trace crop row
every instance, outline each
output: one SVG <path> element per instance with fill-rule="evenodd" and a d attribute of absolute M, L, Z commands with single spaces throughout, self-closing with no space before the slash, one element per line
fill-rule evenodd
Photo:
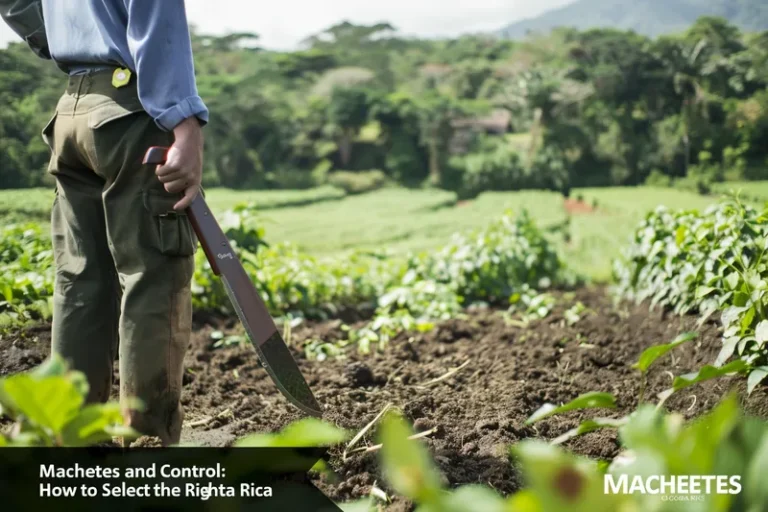
<path fill-rule="evenodd" d="M 507 305 L 511 302 L 528 303 L 537 292 L 565 278 L 563 264 L 546 235 L 525 211 L 518 215 L 506 214 L 482 229 L 467 234 L 456 234 L 445 247 L 435 252 L 414 254 L 406 258 L 394 257 L 385 253 L 357 252 L 343 258 L 320 260 L 301 251 L 291 244 L 267 244 L 255 206 L 240 205 L 220 216 L 221 224 L 251 278 L 274 316 L 321 319 L 336 316 L 347 310 L 356 310 L 372 320 L 365 329 L 352 334 L 362 350 L 369 350 L 371 342 L 382 344 L 402 329 L 428 329 L 434 322 L 456 316 L 464 306 L 479 303 Z M 0 238 L 0 279 L 2 323 L 50 318 L 54 276 L 52 251 L 39 225 L 32 223 L 5 227 Z M 193 301 L 196 310 L 232 314 L 231 305 L 220 280 L 213 273 L 202 251 L 198 251 L 193 282 Z"/>
<path fill-rule="evenodd" d="M 755 369 L 750 376 L 751 389 L 768 374 L 766 343 L 768 339 L 768 263 L 765 258 L 768 247 L 768 209 L 759 209 L 743 204 L 734 198 L 726 200 L 703 211 L 692 210 L 673 212 L 663 206 L 648 214 L 635 231 L 632 242 L 624 252 L 623 258 L 615 262 L 616 292 L 623 298 L 666 308 L 680 314 L 698 313 L 702 321 L 719 314 L 723 329 L 723 347 L 715 364 L 720 367 L 735 354 Z"/>

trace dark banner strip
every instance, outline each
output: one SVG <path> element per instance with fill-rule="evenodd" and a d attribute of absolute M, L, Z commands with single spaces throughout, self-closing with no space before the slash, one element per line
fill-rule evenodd
<path fill-rule="evenodd" d="M 325 454 L 324 450 L 280 448 L 232 448 L 224 449 L 179 447 L 166 449 L 119 449 L 11 448 L 0 449 L 0 509 L 9 511 L 36 510 L 53 505 L 68 511 L 91 511 L 110 512 L 143 510 L 162 511 L 227 511 L 256 510 L 264 512 L 283 511 L 340 512 L 339 508 L 310 482 L 308 470 Z"/>

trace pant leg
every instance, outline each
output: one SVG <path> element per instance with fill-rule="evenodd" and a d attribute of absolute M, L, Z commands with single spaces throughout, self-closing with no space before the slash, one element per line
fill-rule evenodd
<path fill-rule="evenodd" d="M 103 181 L 79 159 L 74 140 L 76 121 L 69 115 L 72 104 L 63 97 L 55 120 L 46 136 L 53 152 L 49 170 L 55 177 L 57 191 L 51 215 L 51 232 L 56 272 L 54 286 L 52 338 L 52 351 L 67 359 L 73 368 L 84 373 L 89 381 L 88 402 L 105 402 L 109 397 L 112 383 L 113 367 L 118 341 L 117 329 L 119 313 L 120 291 L 112 258 L 108 245 L 102 201 Z"/>
<path fill-rule="evenodd" d="M 122 400 L 137 397 L 145 406 L 144 411 L 131 413 L 130 424 L 141 433 L 160 437 L 166 445 L 179 442 L 183 417 L 180 401 L 183 371 L 183 359 L 191 337 L 191 282 L 194 266 L 194 254 L 197 244 L 187 215 L 173 213 L 173 206 L 181 196 L 166 192 L 151 168 L 141 164 L 144 153 L 151 146 L 170 146 L 173 135 L 161 131 L 147 114 L 141 112 L 123 115 L 100 125 L 100 115 L 110 115 L 110 106 L 91 109 L 90 124 L 100 126 L 90 131 L 93 153 L 97 169 L 106 180 L 103 199 L 108 244 L 116 265 L 123 291 L 119 329 L 120 389 Z"/>

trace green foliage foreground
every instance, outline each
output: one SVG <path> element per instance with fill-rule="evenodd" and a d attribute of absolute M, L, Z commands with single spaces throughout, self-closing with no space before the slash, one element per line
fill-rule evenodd
<path fill-rule="evenodd" d="M 520 465 L 526 484 L 525 488 L 504 499 L 488 487 L 469 485 L 449 490 L 441 483 L 440 475 L 425 447 L 417 440 L 408 439 L 413 433 L 404 421 L 396 416 L 387 417 L 381 428 L 382 462 L 388 484 L 398 492 L 417 503 L 419 512 L 579 512 L 750 511 L 764 511 L 767 497 L 762 480 L 768 453 L 768 426 L 762 420 L 742 416 L 734 396 L 730 396 L 707 415 L 686 424 L 681 415 L 664 413 L 649 405 L 641 406 L 619 430 L 619 438 L 625 452 L 611 463 L 602 463 L 574 455 L 556 446 L 537 440 L 526 440 L 511 448 L 511 459 Z M 702 479 L 701 492 L 688 497 L 684 491 L 678 500 L 672 492 L 640 494 L 636 482 L 655 475 L 668 478 L 674 475 L 726 475 L 725 488 L 737 492 L 716 494 L 717 483 L 712 482 L 711 493 L 704 493 L 705 483 Z M 626 476 L 628 483 L 627 490 L 616 493 L 606 492 L 606 473 L 618 484 Z M 658 489 L 658 479 L 647 484 L 649 488 Z M 734 475 L 739 477 L 738 486 L 731 486 Z M 361 510 L 374 510 L 368 505 L 358 505 Z"/>
<path fill-rule="evenodd" d="M 384 417 L 377 430 L 378 445 L 367 450 L 379 450 L 384 483 L 371 489 L 369 498 L 342 506 L 347 512 L 371 512 L 379 502 L 389 503 L 393 497 L 381 488 L 414 501 L 417 512 L 642 512 L 762 512 L 768 505 L 768 495 L 762 482 L 768 454 L 768 422 L 742 414 L 736 394 L 729 394 L 707 414 L 697 419 L 686 422 L 681 414 L 665 412 L 661 405 L 678 387 L 674 385 L 656 406 L 643 402 L 642 389 L 638 407 L 623 418 L 591 418 L 549 443 L 536 439 L 524 440 L 510 448 L 510 463 L 519 467 L 525 482 L 521 489 L 510 496 L 503 497 L 484 485 L 466 485 L 450 488 L 445 483 L 427 448 L 399 413 L 383 411 L 374 421 Z M 347 440 L 347 433 L 327 424 L 319 428 L 299 424 L 275 436 L 253 436 L 246 445 L 271 446 L 291 442 L 301 446 L 314 442 L 321 446 L 338 445 Z M 617 429 L 622 452 L 613 460 L 590 460 L 557 446 L 573 438 L 603 428 Z M 612 394 L 592 392 L 582 395 L 564 405 L 545 404 L 531 415 L 526 424 L 532 424 L 553 415 L 588 409 L 613 409 L 618 405 Z M 651 347 L 642 354 L 635 365 L 640 378 L 667 353 L 694 338 L 694 333 L 684 333 L 670 343 Z M 676 378 L 692 385 L 738 371 L 737 361 L 719 371 Z M 350 449 L 373 424 L 369 424 L 347 444 L 344 453 L 354 453 Z M 672 483 L 661 488 L 661 482 L 671 482 L 672 477 L 683 477 L 689 481 L 672 490 Z"/>
<path fill-rule="evenodd" d="M 0 447 L 48 446 L 75 447 L 94 445 L 111 441 L 113 437 L 136 438 L 139 434 L 124 424 L 123 410 L 118 403 L 84 405 L 89 386 L 84 373 L 69 370 L 61 357 L 54 356 L 31 372 L 17 374 L 0 379 L 0 417 L 4 416 L 14 421 L 14 427 L 6 434 L 0 433 Z M 137 409 L 141 405 L 137 403 L 129 406 Z"/>
<path fill-rule="evenodd" d="M 764 512 L 768 497 L 762 483 L 768 457 L 768 423 L 742 415 L 735 395 L 729 395 L 707 415 L 686 423 L 681 415 L 668 413 L 647 403 L 623 418 L 589 420 L 580 425 L 578 435 L 603 427 L 617 428 L 623 452 L 612 461 L 596 461 L 582 458 L 558 447 L 559 438 L 549 444 L 539 440 L 525 440 L 510 448 L 510 463 L 518 464 L 525 478 L 525 487 L 509 497 L 502 497 L 487 486 L 469 485 L 448 489 L 428 451 L 398 412 L 386 414 L 377 432 L 381 465 L 387 488 L 415 502 L 419 512 L 550 512 L 569 511 L 602 512 L 678 511 L 703 512 L 735 511 Z M 53 357 L 34 371 L 0 379 L 0 413 L 17 422 L 9 435 L 0 435 L 0 446 L 87 446 L 109 441 L 113 435 L 135 438 L 138 434 L 123 425 L 123 417 L 117 403 L 82 406 L 88 387 L 81 373 L 70 372 L 59 358 Z M 347 441 L 351 433 L 311 417 L 292 424 L 277 434 L 256 434 L 240 440 L 235 446 L 335 447 Z M 531 424 L 552 415 L 588 408 L 615 408 L 615 399 L 607 393 L 589 393 L 557 408 L 547 403 L 528 420 Z M 643 492 L 639 489 L 660 489 L 660 479 L 676 475 L 703 478 L 690 499 L 675 499 L 689 491 Z M 636 366 L 642 373 L 668 351 L 693 338 L 686 333 L 670 344 L 652 348 L 642 354 Z M 370 499 L 344 506 L 345 511 L 373 511 L 374 499 L 390 502 L 390 496 L 374 485 Z M 332 474 L 333 468 L 321 461 L 312 469 Z M 347 449 L 360 440 L 371 424 L 347 443 Z"/>

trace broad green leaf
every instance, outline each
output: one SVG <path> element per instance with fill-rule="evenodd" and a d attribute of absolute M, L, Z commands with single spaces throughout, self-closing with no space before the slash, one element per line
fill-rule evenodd
<path fill-rule="evenodd" d="M 716 288 L 711 286 L 699 286 L 696 290 L 696 297 L 700 299 L 704 297 L 705 297 L 711 293 L 716 290 Z"/>
<path fill-rule="evenodd" d="M 521 442 L 512 448 L 512 456 L 519 460 L 529 489 L 534 494 L 544 511 L 608 512 L 617 510 L 620 497 L 604 494 L 603 478 L 594 462 L 572 455 L 542 441 L 532 440 Z"/>
<path fill-rule="evenodd" d="M 739 336 L 731 336 L 723 341 L 723 346 L 720 351 L 716 359 L 714 366 L 718 367 L 723 365 L 733 354 L 740 340 Z"/>
<path fill-rule="evenodd" d="M 88 446 L 107 441 L 111 439 L 115 431 L 114 427 L 123 426 L 123 417 L 120 404 L 115 403 L 89 405 L 82 409 L 77 416 L 65 425 L 61 432 L 61 438 L 64 445 L 73 447 Z M 122 437 L 136 438 L 140 435 L 128 427 L 124 427 Z"/>
<path fill-rule="evenodd" d="M 694 422 L 690 422 L 673 442 L 671 449 L 667 453 L 667 465 L 672 472 L 688 470 L 693 474 L 712 473 L 719 454 L 722 458 L 722 449 L 727 447 L 725 441 L 741 418 L 737 396 L 731 392 L 708 413 Z"/>
<path fill-rule="evenodd" d="M 29 373 L 36 378 L 42 378 L 56 376 L 63 376 L 68 372 L 68 367 L 65 360 L 59 355 L 54 353 L 36 368 Z"/>
<path fill-rule="evenodd" d="M 270 447 L 293 448 L 312 448 L 329 447 L 340 443 L 347 439 L 349 433 L 331 424 L 315 418 L 305 418 L 289 425 L 277 433 L 259 433 L 250 435 L 235 442 L 234 447 Z M 300 467 L 307 462 L 303 456 L 296 454 L 288 454 L 281 462 L 281 467 L 285 468 Z M 311 470 L 323 473 L 330 472 L 323 459 L 315 460 Z"/>
<path fill-rule="evenodd" d="M 111 437 L 123 437 L 128 440 L 133 439 L 140 437 L 140 433 L 136 431 L 132 428 L 128 426 L 124 425 L 115 425 L 113 426 L 109 426 L 105 429 Z"/>
<path fill-rule="evenodd" d="M 747 381 L 747 389 L 748 395 L 752 393 L 758 384 L 759 385 L 768 375 L 768 366 L 762 366 L 754 369 L 750 372 Z"/>
<path fill-rule="evenodd" d="M 88 394 L 90 386 L 88 382 L 87 378 L 84 373 L 76 371 L 69 371 L 66 375 L 66 377 L 73 385 L 80 395 L 81 395 L 85 398 Z"/>
<path fill-rule="evenodd" d="M 768 320 L 763 320 L 758 323 L 755 329 L 755 337 L 758 342 L 762 344 L 763 343 L 768 342 Z"/>
<path fill-rule="evenodd" d="M 12 402 L 12 408 L 16 411 L 23 414 L 31 423 L 47 429 L 54 434 L 58 434 L 66 423 L 76 416 L 84 399 L 71 381 L 64 377 L 47 377 L 36 379 L 26 374 L 17 374 L 0 381 L 3 392 Z"/>
<path fill-rule="evenodd" d="M 506 512 L 545 512 L 540 500 L 534 491 L 530 489 L 524 489 L 507 498 Z"/>
<path fill-rule="evenodd" d="M 688 387 L 711 379 L 720 377 L 732 373 L 744 372 L 750 367 L 745 361 L 738 359 L 718 368 L 710 365 L 703 366 L 699 371 L 675 377 L 672 388 L 675 392 Z"/>
<path fill-rule="evenodd" d="M 677 246 L 681 246 L 683 242 L 684 241 L 688 230 L 686 226 L 682 225 L 677 228 L 675 236 Z"/>
<path fill-rule="evenodd" d="M 609 418 L 597 418 L 585 420 L 577 427 L 568 431 L 551 441 L 551 444 L 556 445 L 561 444 L 575 437 L 604 428 L 617 428 L 623 426 L 627 421 L 627 417 L 617 419 Z"/>
<path fill-rule="evenodd" d="M 651 347 L 645 350 L 641 355 L 637 363 L 633 364 L 633 368 L 639 369 L 644 374 L 652 364 L 658 359 L 676 347 L 682 344 L 692 340 L 697 336 L 697 333 L 691 332 L 687 332 L 680 335 L 670 343 Z"/>
<path fill-rule="evenodd" d="M 9 441 L 9 445 L 15 447 L 37 447 L 50 446 L 52 445 L 47 437 L 43 438 L 39 433 L 29 432 L 24 432 L 13 436 Z"/>
<path fill-rule="evenodd" d="M 314 418 L 305 418 L 289 425 L 278 433 L 262 433 L 250 435 L 236 442 L 234 446 L 243 447 L 290 447 L 294 448 L 315 447 L 329 447 L 345 441 L 348 437 L 348 432 L 327 422 Z"/>
<path fill-rule="evenodd" d="M 612 394 L 601 392 L 589 392 L 579 396 L 570 402 L 560 406 L 548 403 L 543 405 L 528 418 L 525 424 L 532 424 L 552 415 L 570 411 L 591 408 L 616 408 L 615 398 Z"/>
<path fill-rule="evenodd" d="M 755 310 L 755 306 L 752 306 L 746 311 L 742 317 L 740 324 L 741 328 L 741 334 L 745 333 L 750 327 L 755 317 L 756 312 Z"/>
<path fill-rule="evenodd" d="M 444 496 L 440 501 L 439 508 L 435 512 L 469 512 L 474 511 L 481 512 L 505 512 L 506 508 L 505 500 L 489 487 L 477 485 L 466 485 Z"/>
<path fill-rule="evenodd" d="M 421 505 L 437 505 L 440 501 L 442 485 L 440 475 L 431 458 L 425 446 L 418 440 L 408 440 L 409 436 L 413 435 L 412 430 L 398 414 L 388 413 L 383 420 L 380 428 L 381 458 L 381 463 L 387 482 L 399 493 Z"/>
<path fill-rule="evenodd" d="M 733 306 L 740 309 L 740 310 L 746 307 L 746 306 L 750 301 L 750 294 L 745 292 L 738 292 L 734 294 L 733 302 Z"/>
<path fill-rule="evenodd" d="M 743 491 L 746 495 L 749 505 L 753 507 L 748 510 L 765 510 L 765 507 L 768 502 L 768 488 L 765 484 L 766 475 L 768 475 L 768 431 L 765 431 L 762 441 L 752 455 L 751 461 L 746 473 L 742 478 Z"/>
<path fill-rule="evenodd" d="M 650 447 L 659 451 L 667 450 L 682 427 L 682 419 L 677 416 L 665 415 L 655 407 L 649 404 L 643 404 L 629 416 L 627 423 L 619 429 L 619 436 L 623 446 L 631 450 L 635 450 Z"/>
<path fill-rule="evenodd" d="M 375 510 L 373 502 L 370 498 L 366 498 L 358 501 L 346 503 L 336 503 L 336 506 L 343 512 L 372 512 Z"/>
<path fill-rule="evenodd" d="M 729 290 L 734 290 L 737 288 L 741 278 L 737 272 L 733 272 L 725 277 L 725 281 L 728 286 Z"/>

